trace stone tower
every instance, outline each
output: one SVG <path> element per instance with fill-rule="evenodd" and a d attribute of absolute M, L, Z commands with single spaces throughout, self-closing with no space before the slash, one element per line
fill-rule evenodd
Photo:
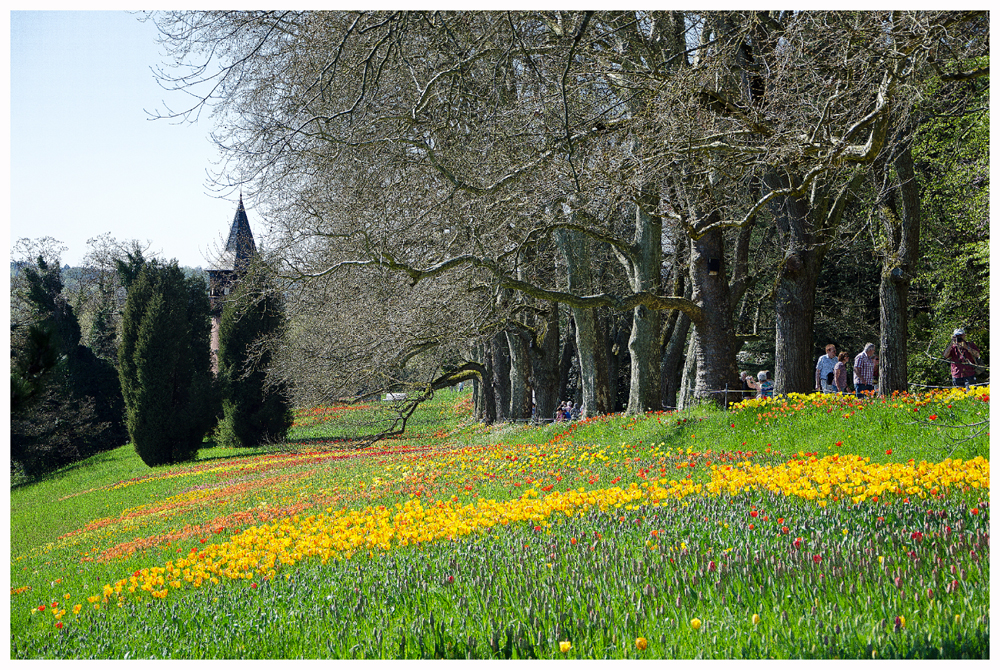
<path fill-rule="evenodd" d="M 210 265 L 207 270 L 209 278 L 209 294 L 212 319 L 211 348 L 213 373 L 218 371 L 218 362 L 219 338 L 222 310 L 226 300 L 238 281 L 240 276 L 248 267 L 256 251 L 256 247 L 241 196 L 238 205 L 225 246 Z"/>

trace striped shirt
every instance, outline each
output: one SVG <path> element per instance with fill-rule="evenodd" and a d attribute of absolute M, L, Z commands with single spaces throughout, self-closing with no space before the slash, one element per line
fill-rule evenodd
<path fill-rule="evenodd" d="M 867 356 L 865 352 L 861 352 L 854 360 L 853 369 L 854 384 L 860 384 L 873 385 L 873 367 L 872 359 Z"/>

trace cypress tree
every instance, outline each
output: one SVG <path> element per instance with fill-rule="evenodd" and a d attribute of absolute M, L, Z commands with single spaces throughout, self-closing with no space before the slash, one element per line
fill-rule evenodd
<path fill-rule="evenodd" d="M 210 329 L 207 291 L 203 281 L 186 278 L 174 260 L 168 266 L 153 262 L 146 263 L 131 284 L 122 319 L 122 335 L 119 351 L 119 373 L 125 402 L 128 431 L 137 452 L 146 464 L 151 466 L 190 460 L 195 457 L 205 435 L 213 429 L 216 417 L 217 396 L 211 373 L 209 345 Z"/>
<path fill-rule="evenodd" d="M 18 281 L 18 295 L 30 311 L 31 322 L 19 332 L 12 331 L 11 392 L 11 459 L 21 464 L 27 474 L 37 475 L 101 451 L 118 447 L 127 441 L 123 402 L 117 374 L 111 362 L 97 357 L 92 350 L 80 343 L 81 332 L 77 317 L 64 296 L 59 262 L 49 263 L 39 256 L 35 264 L 23 266 Z"/>
<path fill-rule="evenodd" d="M 265 369 L 271 364 L 273 348 L 284 332 L 285 320 L 283 303 L 279 294 L 270 289 L 265 275 L 259 271 L 253 271 L 242 278 L 233 300 L 226 304 L 221 319 L 219 341 L 219 379 L 222 389 L 223 418 L 219 425 L 218 442 L 225 446 L 249 446 L 282 440 L 291 426 L 293 418 L 285 387 L 268 386 Z"/>

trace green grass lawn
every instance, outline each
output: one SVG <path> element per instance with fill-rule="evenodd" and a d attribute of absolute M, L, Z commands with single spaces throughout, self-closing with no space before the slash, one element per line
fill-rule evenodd
<path fill-rule="evenodd" d="M 978 393 L 858 400 L 810 395 L 723 411 L 708 407 L 636 417 L 615 415 L 566 424 L 485 426 L 471 422 L 469 395 L 443 391 L 412 417 L 407 434 L 360 449 L 352 438 L 373 431 L 381 406 L 302 409 L 286 443 L 255 449 L 204 448 L 195 462 L 148 469 L 127 445 L 11 491 L 11 633 L 12 658 L 981 658 L 989 656 L 989 389 Z"/>

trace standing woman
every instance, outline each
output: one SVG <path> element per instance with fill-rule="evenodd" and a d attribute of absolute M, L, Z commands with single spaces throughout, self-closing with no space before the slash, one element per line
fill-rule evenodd
<path fill-rule="evenodd" d="M 834 368 L 834 385 L 836 393 L 843 394 L 847 393 L 847 373 L 846 364 L 850 355 L 845 351 L 841 351 L 838 356 L 838 361 Z"/>

